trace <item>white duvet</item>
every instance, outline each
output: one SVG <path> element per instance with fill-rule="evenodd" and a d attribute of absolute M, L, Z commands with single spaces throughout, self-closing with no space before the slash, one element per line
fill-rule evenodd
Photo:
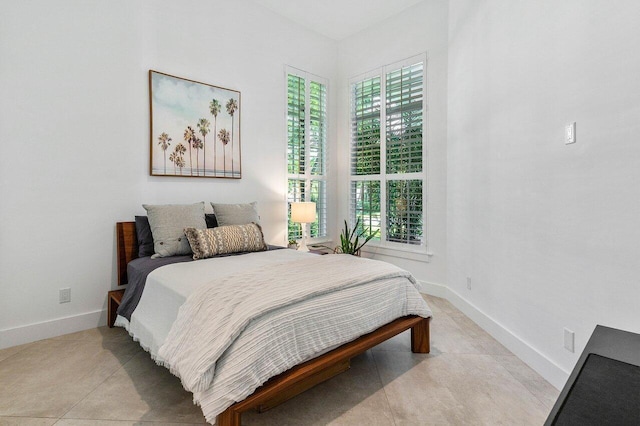
<path fill-rule="evenodd" d="M 415 280 L 406 272 L 385 263 L 342 255 L 322 256 L 306 254 L 291 250 L 276 250 L 233 257 L 208 259 L 164 266 L 150 273 L 141 299 L 129 322 L 120 316 L 115 325 L 124 326 L 158 363 L 165 365 L 182 380 L 184 388 L 194 392 L 194 401 L 201 406 L 207 420 L 213 424 L 217 415 L 235 402 L 244 399 L 269 378 L 369 332 L 397 318 L 412 314 L 428 317 L 432 313 L 415 287 Z"/>

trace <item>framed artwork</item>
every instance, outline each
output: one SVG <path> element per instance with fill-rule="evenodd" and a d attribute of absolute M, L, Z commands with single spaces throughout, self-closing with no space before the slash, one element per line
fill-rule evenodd
<path fill-rule="evenodd" d="M 150 175 L 155 176 L 173 176 L 241 179 L 240 118 L 240 92 L 216 86 L 177 77 L 151 70 L 149 74 L 150 104 Z"/>

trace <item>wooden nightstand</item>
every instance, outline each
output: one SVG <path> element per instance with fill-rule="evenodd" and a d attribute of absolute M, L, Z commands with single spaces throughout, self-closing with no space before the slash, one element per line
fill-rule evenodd
<path fill-rule="evenodd" d="M 117 310 L 120 304 L 125 291 L 126 290 L 113 290 L 108 292 L 108 325 L 111 329 L 114 325 L 114 323 L 117 316 Z"/>
<path fill-rule="evenodd" d="M 326 255 L 331 253 L 331 252 L 325 249 L 311 249 L 310 247 L 309 252 L 310 253 L 320 255 Z"/>
<path fill-rule="evenodd" d="M 311 245 L 309 246 L 308 246 L 310 254 L 311 253 L 321 255 L 331 254 L 334 253 L 333 250 L 321 245 Z"/>

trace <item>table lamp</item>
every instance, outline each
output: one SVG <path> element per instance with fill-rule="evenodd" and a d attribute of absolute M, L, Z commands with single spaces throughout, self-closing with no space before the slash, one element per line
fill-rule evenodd
<path fill-rule="evenodd" d="M 315 222 L 316 218 L 316 202 L 291 202 L 291 218 L 292 222 L 299 223 L 302 225 L 302 237 L 300 246 L 297 250 L 304 251 L 309 251 L 306 244 L 307 224 Z"/>

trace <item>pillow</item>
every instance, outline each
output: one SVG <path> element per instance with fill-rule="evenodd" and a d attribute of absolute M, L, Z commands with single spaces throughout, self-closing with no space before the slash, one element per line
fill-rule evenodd
<path fill-rule="evenodd" d="M 185 237 L 183 229 L 190 227 L 203 229 L 206 228 L 204 209 L 204 202 L 187 205 L 143 205 L 147 213 L 149 222 L 151 229 L 154 242 L 154 249 L 155 253 L 152 258 L 191 254 L 191 249 L 188 241 Z"/>
<path fill-rule="evenodd" d="M 205 219 L 207 227 L 208 228 L 214 228 L 219 226 L 215 214 L 205 214 Z"/>
<path fill-rule="evenodd" d="M 257 211 L 257 202 L 254 202 L 246 204 L 217 204 L 212 202 L 211 204 L 217 219 L 219 226 L 240 225 L 252 223 L 259 223 L 259 217 Z"/>
<path fill-rule="evenodd" d="M 138 257 L 145 257 L 150 256 L 154 254 L 154 243 L 152 234 L 149 222 L 147 216 L 135 216 L 135 224 L 138 246 Z"/>
<path fill-rule="evenodd" d="M 147 216 L 135 216 L 135 224 L 138 246 L 138 257 L 146 257 L 151 256 L 155 253 L 154 248 L 154 241 L 149 222 Z M 213 228 L 218 226 L 215 214 L 205 214 L 205 219 L 207 228 Z"/>
<path fill-rule="evenodd" d="M 184 231 L 192 248 L 194 260 L 208 258 L 221 254 L 262 251 L 267 250 L 262 231 L 259 225 L 252 223 L 253 224 L 239 225 L 221 226 L 214 228 L 204 229 L 186 228 Z"/>

